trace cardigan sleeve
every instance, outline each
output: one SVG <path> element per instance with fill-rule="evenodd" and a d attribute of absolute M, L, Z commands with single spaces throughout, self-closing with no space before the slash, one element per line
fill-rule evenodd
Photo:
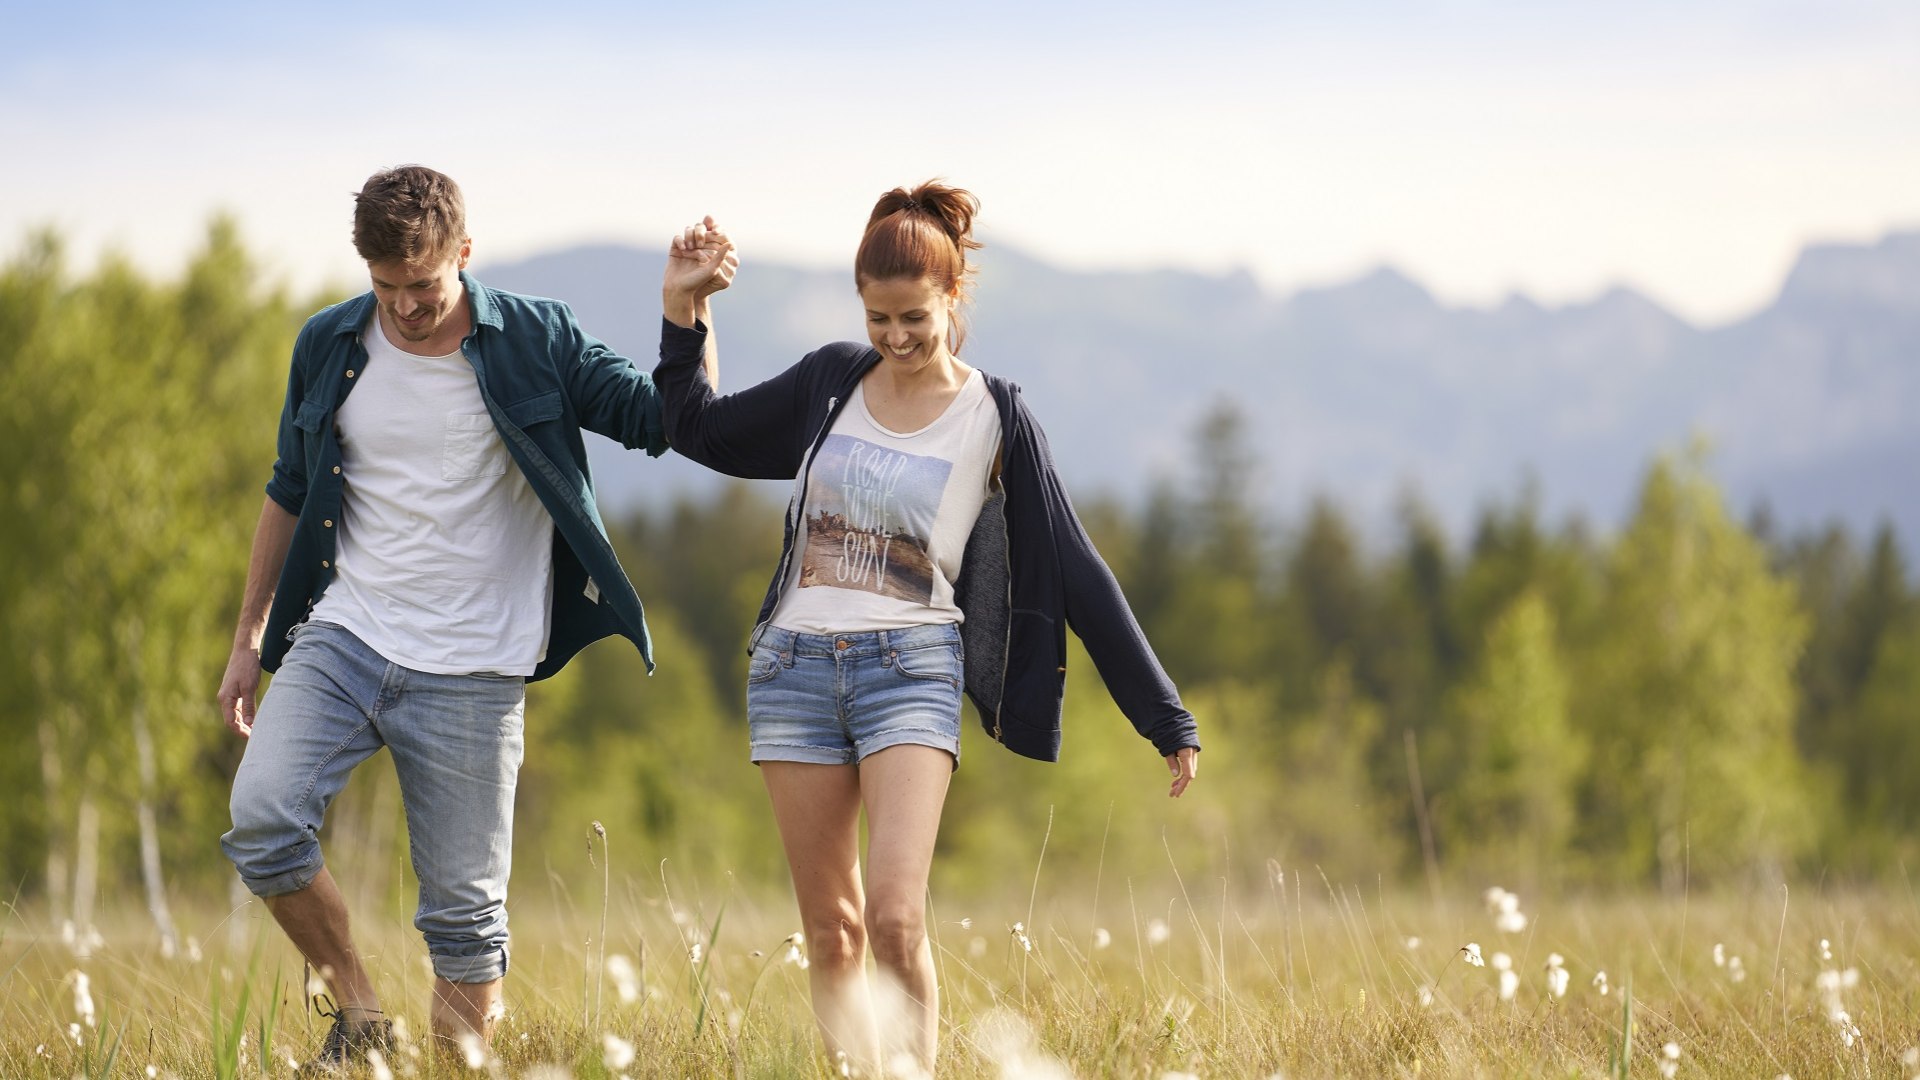
<path fill-rule="evenodd" d="M 1150 740 L 1164 757 L 1186 747 L 1199 748 L 1196 721 L 1180 700 L 1177 689 L 1158 660 L 1113 575 L 1078 519 L 1056 470 L 1044 433 L 1021 401 L 1018 407 L 1052 526 L 1053 541 L 1058 555 L 1068 625 L 1079 636 L 1115 703 L 1142 736 Z"/>
<path fill-rule="evenodd" d="M 800 461 L 795 451 L 805 413 L 800 380 L 806 360 L 757 385 L 732 394 L 718 395 L 709 381 L 702 360 L 709 329 L 698 321 L 693 329 L 681 327 L 663 318 L 659 360 L 652 377 L 663 398 L 665 434 L 672 450 L 721 473 L 749 479 L 793 479 Z"/>

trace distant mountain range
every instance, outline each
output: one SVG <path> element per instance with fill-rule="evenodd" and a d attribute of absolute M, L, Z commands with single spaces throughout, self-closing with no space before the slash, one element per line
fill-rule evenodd
<path fill-rule="evenodd" d="M 984 252 L 966 359 L 1019 382 L 1046 429 L 1071 491 L 1135 499 L 1155 480 L 1196 483 L 1195 426 L 1221 401 L 1244 412 L 1260 461 L 1256 496 L 1284 516 L 1324 492 L 1379 539 L 1403 493 L 1415 489 L 1457 534 L 1489 499 L 1509 500 L 1531 476 L 1550 516 L 1579 513 L 1606 529 L 1620 524 L 1652 456 L 1705 436 L 1715 472 L 1739 515 L 1763 501 L 1786 530 L 1839 518 L 1862 531 L 1891 518 L 1911 552 L 1920 538 L 1920 232 L 1892 234 L 1872 246 L 1829 244 L 1806 248 L 1771 305 L 1732 325 L 1699 329 L 1631 290 L 1616 289 L 1590 302 L 1549 309 L 1518 295 L 1491 309 L 1443 307 L 1419 284 L 1388 267 L 1341 285 L 1270 296 L 1246 273 L 1216 277 L 1180 271 L 1084 273 L 1055 268 L 999 244 Z M 735 287 L 716 301 L 725 384 L 734 389 L 761 380 L 828 340 L 864 340 L 863 315 L 848 272 L 765 264 L 749 256 Z M 657 352 L 659 253 L 591 245 L 480 270 L 490 285 L 568 300 L 588 330 L 649 368 Z M 685 460 L 652 462 L 596 439 L 595 472 L 610 512 L 713 483 Z"/>

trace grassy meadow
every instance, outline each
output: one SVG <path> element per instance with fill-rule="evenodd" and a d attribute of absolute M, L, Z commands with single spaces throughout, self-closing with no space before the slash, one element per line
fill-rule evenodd
<path fill-rule="evenodd" d="M 1706 1076 L 1920 1076 L 1920 905 L 1911 894 L 1775 888 L 1712 895 L 1519 897 L 1503 911 L 1495 898 L 1386 891 L 1276 869 L 1265 883 L 1131 882 L 1008 882 L 1004 893 L 965 900 L 932 898 L 945 1030 L 939 1073 L 957 1077 Z M 383 995 L 409 1036 L 389 1067 L 398 1076 L 831 1076 L 812 1025 L 787 896 L 730 894 L 727 880 L 679 881 L 669 868 L 651 877 L 608 875 L 605 894 L 520 882 L 506 1020 L 487 1059 L 433 1053 L 422 1041 L 430 973 L 404 903 L 356 904 L 357 927 Z M 303 1002 L 301 964 L 251 901 L 232 909 L 210 902 L 181 917 L 183 942 L 166 956 L 137 906 L 113 911 L 94 940 L 69 940 L 30 910 L 8 911 L 0 944 L 0 1076 L 288 1076 L 326 1030 Z M 1461 951 L 1477 944 L 1482 967 Z"/>

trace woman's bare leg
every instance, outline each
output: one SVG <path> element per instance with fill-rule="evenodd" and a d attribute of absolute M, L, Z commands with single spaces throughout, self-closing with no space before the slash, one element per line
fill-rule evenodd
<path fill-rule="evenodd" d="M 898 1013 L 898 1023 L 889 1022 L 888 1061 L 905 1052 L 931 1076 L 938 1047 L 939 1019 L 936 972 L 925 922 L 928 877 L 944 802 L 955 763 L 949 752 L 924 745 L 900 745 L 877 751 L 860 762 L 858 782 L 868 821 L 866 932 Z"/>
<path fill-rule="evenodd" d="M 864 1075 L 879 1075 L 879 1044 L 864 966 L 867 940 L 864 898 L 858 864 L 858 827 L 862 782 L 857 766 L 769 761 L 761 764 L 762 776 L 769 792 L 792 876 L 806 942 L 812 1003 L 829 1055 L 845 1054 L 850 1066 Z"/>

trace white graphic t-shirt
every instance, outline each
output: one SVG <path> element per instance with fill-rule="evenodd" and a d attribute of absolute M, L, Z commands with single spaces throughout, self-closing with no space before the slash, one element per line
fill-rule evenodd
<path fill-rule="evenodd" d="M 390 662 L 430 673 L 529 675 L 546 655 L 550 618 L 552 519 L 509 454 L 481 398 L 474 369 L 460 351 L 433 358 L 406 353 L 388 342 L 376 313 L 362 336 L 369 356 L 356 387 L 336 413 L 344 484 L 338 535 L 335 579 L 312 612 L 312 619 L 344 626 Z"/>
<path fill-rule="evenodd" d="M 856 388 L 814 456 L 804 480 L 805 501 L 789 577 L 771 621 L 780 628 L 800 633 L 829 634 L 959 622 L 964 618 L 954 601 L 952 584 L 961 567 L 965 545 L 989 491 L 991 469 L 1002 442 L 999 412 L 980 372 L 975 369 L 945 411 L 928 426 L 911 433 L 890 432 L 871 417 L 861 388 Z"/>

